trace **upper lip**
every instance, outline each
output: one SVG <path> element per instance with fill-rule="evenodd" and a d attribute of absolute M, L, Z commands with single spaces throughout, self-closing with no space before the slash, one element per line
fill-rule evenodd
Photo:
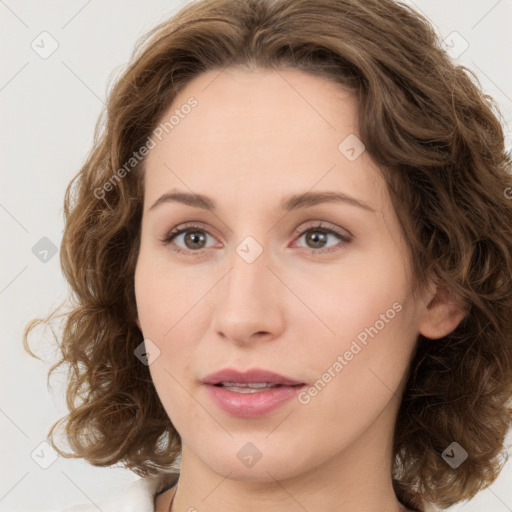
<path fill-rule="evenodd" d="M 235 369 L 227 368 L 209 375 L 203 379 L 202 383 L 213 385 L 223 382 L 244 383 L 268 383 L 286 385 L 299 385 L 304 383 L 276 373 L 271 371 L 256 368 L 245 371 L 240 371 Z"/>

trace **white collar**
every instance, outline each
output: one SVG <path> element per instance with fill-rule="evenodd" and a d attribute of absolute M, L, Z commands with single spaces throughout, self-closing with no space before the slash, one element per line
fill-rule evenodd
<path fill-rule="evenodd" d="M 174 484 L 180 473 L 164 473 L 159 475 L 149 477 L 141 478 L 132 482 L 124 489 L 120 492 L 106 499 L 93 503 L 84 504 L 75 506 L 62 512 L 98 512 L 98 508 L 102 512 L 154 512 L 154 507 L 155 495 Z"/>

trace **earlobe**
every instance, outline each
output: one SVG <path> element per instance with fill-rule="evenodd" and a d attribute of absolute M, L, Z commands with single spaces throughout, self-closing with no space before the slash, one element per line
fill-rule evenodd
<path fill-rule="evenodd" d="M 138 317 L 135 320 L 137 327 L 138 325 L 139 330 L 141 330 L 142 332 L 140 321 Z"/>
<path fill-rule="evenodd" d="M 453 293 L 444 286 L 438 284 L 434 296 L 426 306 L 419 324 L 419 332 L 427 338 L 434 339 L 442 338 L 452 332 L 459 324 L 464 317 L 466 313 Z"/>

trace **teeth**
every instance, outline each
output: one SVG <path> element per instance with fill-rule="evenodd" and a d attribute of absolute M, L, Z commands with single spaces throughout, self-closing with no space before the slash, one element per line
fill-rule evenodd
<path fill-rule="evenodd" d="M 233 392 L 235 392 L 243 394 L 253 393 L 257 393 L 261 392 L 261 390 L 255 389 L 253 389 L 249 387 L 224 387 L 224 389 Z"/>
<path fill-rule="evenodd" d="M 274 388 L 279 386 L 278 384 L 268 383 L 247 383 L 225 382 L 219 383 L 224 389 L 240 393 L 255 393 L 259 390 Z"/>
<path fill-rule="evenodd" d="M 258 388 L 273 387 L 277 387 L 278 385 L 279 384 L 267 383 L 248 383 L 226 382 L 221 382 L 220 385 L 227 387 L 243 387 Z"/>

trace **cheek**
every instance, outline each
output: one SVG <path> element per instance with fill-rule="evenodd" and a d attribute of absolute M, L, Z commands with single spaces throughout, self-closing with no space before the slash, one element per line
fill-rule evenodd
<path fill-rule="evenodd" d="M 326 334 L 320 337 L 307 336 L 311 340 L 315 339 L 316 347 L 311 343 L 297 356 L 309 366 L 312 380 L 299 398 L 306 418 L 321 418 L 324 441 L 335 446 L 354 438 L 377 418 L 391 400 L 398 396 L 398 390 L 408 366 L 417 335 L 414 328 L 411 303 L 407 300 L 405 288 L 395 287 L 395 293 L 389 293 L 385 285 L 381 288 L 376 284 L 389 285 L 386 278 L 380 284 L 377 280 L 371 294 L 362 293 L 359 287 L 359 296 L 344 295 L 337 309 L 332 307 L 330 317 L 325 319 L 336 332 L 335 336 L 322 329 Z M 310 429 L 313 436 L 318 423 L 305 421 L 301 429 Z M 335 297 L 340 297 L 339 289 Z M 352 289 L 347 282 L 347 289 Z"/>
<path fill-rule="evenodd" d="M 190 370 L 196 342 L 199 336 L 198 329 L 203 328 L 197 320 L 205 315 L 201 299 L 211 286 L 194 282 L 181 272 L 170 271 L 168 260 L 141 248 L 135 274 L 135 292 L 138 315 L 144 337 L 156 345 L 159 356 L 150 365 L 149 369 L 156 389 L 169 415 L 175 416 L 182 406 L 190 401 L 190 397 L 182 390 L 186 383 L 184 377 L 193 374 Z"/>
<path fill-rule="evenodd" d="M 173 335 L 173 329 L 178 328 L 194 305 L 198 303 L 204 292 L 204 286 L 180 272 L 173 269 L 169 262 L 169 257 L 165 255 L 165 251 L 153 251 L 143 246 L 139 255 L 134 278 L 135 292 L 138 315 L 144 336 L 158 340 L 162 340 Z"/>
<path fill-rule="evenodd" d="M 307 340 L 302 350 L 301 359 L 307 361 L 316 377 L 321 380 L 320 386 L 327 382 L 330 391 L 318 402 L 343 399 L 348 410 L 356 406 L 358 400 L 379 402 L 397 387 L 406 369 L 417 338 L 417 331 L 414 321 L 414 304 L 409 295 L 409 286 L 406 273 L 399 259 L 391 253 L 376 261 L 366 261 L 362 258 L 347 265 L 336 275 L 331 273 L 330 277 L 307 288 L 307 303 L 316 314 L 317 318 L 312 320 L 311 315 L 301 323 L 302 337 Z M 297 294 L 306 293 L 306 288 L 303 284 Z M 344 391 L 349 391 L 349 395 L 344 396 Z"/>
<path fill-rule="evenodd" d="M 303 327 L 321 334 L 325 341 L 330 341 L 339 348 L 359 335 L 362 342 L 368 329 L 376 327 L 379 337 L 396 329 L 395 336 L 402 326 L 404 302 L 409 302 L 409 289 L 407 277 L 401 263 L 391 254 L 385 255 L 381 252 L 382 256 L 377 259 L 362 256 L 350 258 L 336 269 L 319 272 L 311 280 L 293 278 L 295 292 L 310 308 L 317 318 L 308 315 L 310 329 L 307 322 L 303 321 Z M 292 281 L 291 273 L 288 281 Z"/>

